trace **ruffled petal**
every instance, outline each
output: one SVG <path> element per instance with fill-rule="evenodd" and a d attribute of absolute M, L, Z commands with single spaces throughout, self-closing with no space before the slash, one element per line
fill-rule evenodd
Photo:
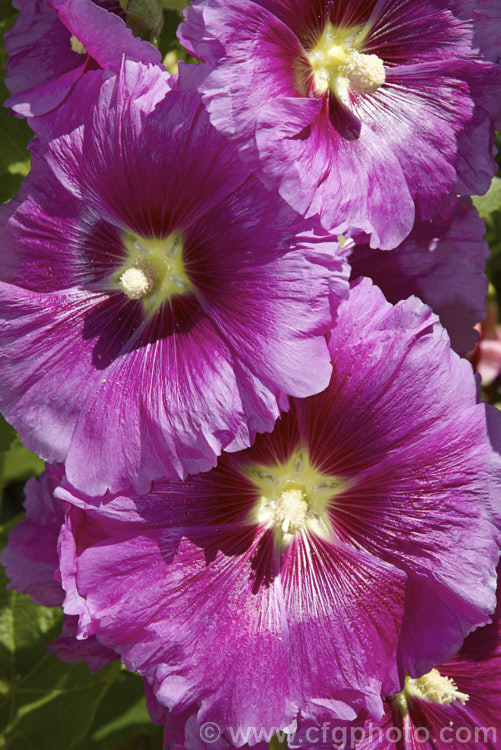
<path fill-rule="evenodd" d="M 100 67 L 109 69 L 116 73 L 119 72 L 124 54 L 128 59 L 147 64 L 161 64 L 161 54 L 152 44 L 134 36 L 131 30 L 127 28 L 123 19 L 107 10 L 91 0 L 48 0 L 48 4 L 57 10 L 59 18 L 66 28 L 78 39 L 92 59 L 96 61 Z"/>
<path fill-rule="evenodd" d="M 357 137 L 347 139 L 337 128 L 332 127 L 326 102 L 310 124 L 310 114 L 314 109 L 318 111 L 318 103 L 313 100 L 281 100 L 262 106 L 256 128 L 256 142 L 266 175 L 280 175 L 280 194 L 299 212 L 310 217 L 318 214 L 325 228 L 336 233 L 351 233 L 362 231 L 371 234 L 371 247 L 394 248 L 411 230 L 414 220 L 414 207 L 405 174 L 396 156 L 381 137 L 363 123 Z M 291 171 L 282 177 L 283 166 L 291 163 Z"/>
<path fill-rule="evenodd" d="M 84 640 L 78 640 L 76 637 L 78 620 L 76 617 L 65 615 L 63 625 L 63 630 L 61 636 L 47 645 L 48 651 L 55 654 L 66 663 L 72 664 L 86 662 L 91 672 L 95 673 L 99 671 L 108 664 L 118 659 L 118 655 L 112 650 L 102 646 L 96 638 L 92 636 Z"/>
<path fill-rule="evenodd" d="M 206 530 L 193 528 L 187 540 L 176 530 L 145 530 L 139 535 L 129 532 L 87 549 L 79 557 L 76 578 L 77 587 L 99 624 L 99 640 L 106 645 L 112 642 L 129 668 L 139 670 L 154 686 L 159 701 L 177 712 L 189 707 L 197 696 L 201 702 L 200 721 L 218 721 L 223 726 L 271 725 L 280 716 L 280 723 L 290 720 L 284 712 L 284 689 L 287 671 L 287 660 L 282 640 L 283 618 L 282 596 L 279 582 L 264 588 L 254 584 L 253 561 L 260 539 L 253 540 L 252 531 L 235 535 L 237 528 L 229 526 L 225 529 Z M 271 661 L 274 665 L 273 673 L 266 673 L 262 667 Z M 97 591 L 93 581 L 96 573 L 102 581 Z M 197 639 L 199 628 L 203 628 L 203 639 Z M 213 560 L 209 567 L 205 562 L 207 555 Z M 124 596 L 127 604 L 124 617 Z"/>

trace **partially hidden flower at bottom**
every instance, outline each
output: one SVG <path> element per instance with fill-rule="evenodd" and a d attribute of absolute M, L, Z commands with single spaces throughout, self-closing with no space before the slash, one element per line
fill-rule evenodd
<path fill-rule="evenodd" d="M 364 727 L 354 727 L 346 731 L 346 738 L 352 740 L 345 746 L 359 750 L 476 750 L 501 750 L 501 598 L 492 623 L 478 629 L 467 638 L 462 648 L 455 657 L 416 679 L 407 676 L 403 690 L 385 701 L 385 715 L 378 722 L 368 721 Z M 308 750 L 318 749 L 318 745 L 303 745 Z"/>
<path fill-rule="evenodd" d="M 1 561 L 10 580 L 8 587 L 29 595 L 36 604 L 48 607 L 61 606 L 65 595 L 58 574 L 59 563 L 58 552 L 58 538 L 64 518 L 64 506 L 54 495 L 54 490 L 60 483 L 64 474 L 63 466 L 57 464 L 48 467 L 39 480 L 31 478 L 25 486 L 25 505 L 26 517 L 11 530 L 6 548 L 2 552 Z M 69 663 L 87 662 L 91 672 L 97 672 L 108 663 L 119 658 L 116 653 L 100 644 L 94 636 L 84 641 L 76 639 L 77 627 L 77 617 L 65 615 L 63 622 L 63 632 L 57 640 L 48 645 L 48 649 Z"/>
<path fill-rule="evenodd" d="M 495 606 L 495 576 L 499 553 L 499 457 L 494 454 L 487 430 L 485 405 L 479 403 L 471 365 L 450 350 L 448 337 L 429 309 L 413 297 L 392 307 L 368 279 L 354 284 L 348 299 L 340 304 L 337 323 L 328 340 L 334 370 L 329 388 L 315 397 L 293 400 L 290 412 L 281 416 L 272 434 L 259 435 L 251 448 L 236 454 L 222 454 L 216 469 L 181 481 L 157 482 L 147 496 L 128 493 L 93 499 L 72 488 L 64 478 L 54 495 L 66 502 L 66 519 L 59 537 L 60 575 L 65 594 L 64 612 L 79 617 L 78 638 L 96 637 L 150 683 L 157 700 L 174 714 L 197 711 L 197 722 L 215 721 L 228 741 L 236 729 L 281 728 L 291 732 L 308 723 L 351 722 L 364 710 L 375 720 L 383 715 L 382 697 L 401 691 L 406 671 L 416 678 L 454 655 L 471 629 L 486 623 Z M 499 414 L 491 409 L 489 429 L 499 434 Z"/>

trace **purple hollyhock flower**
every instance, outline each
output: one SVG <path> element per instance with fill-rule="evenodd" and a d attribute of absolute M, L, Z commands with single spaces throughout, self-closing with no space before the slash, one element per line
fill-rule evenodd
<path fill-rule="evenodd" d="M 383 712 L 381 696 L 400 691 L 405 671 L 416 677 L 456 653 L 471 628 L 485 623 L 495 607 L 495 575 L 499 552 L 499 506 L 500 466 L 487 434 L 485 405 L 479 404 L 471 365 L 450 350 L 448 337 L 431 311 L 414 297 L 393 307 L 368 279 L 362 279 L 342 303 L 328 343 L 334 367 L 330 388 L 309 399 L 295 399 L 271 434 L 259 435 L 251 449 L 221 456 L 217 468 L 182 482 L 157 482 L 147 496 L 124 494 L 91 499 L 65 483 L 54 492 L 69 505 L 59 540 L 61 581 L 66 593 L 64 612 L 79 616 L 78 638 L 95 636 L 104 645 L 117 651 L 129 669 L 136 670 L 152 685 L 158 701 L 176 713 L 198 709 L 197 722 L 216 721 L 228 741 L 239 728 L 293 728 L 294 722 L 353 721 L 362 708 L 377 719 Z M 499 434 L 499 415 L 494 409 L 489 429 Z"/>
<path fill-rule="evenodd" d="M 1 561 L 10 580 L 8 587 L 29 595 L 36 604 L 48 607 L 60 606 L 65 598 L 59 577 L 58 538 L 64 518 L 63 504 L 54 497 L 54 489 L 61 483 L 64 473 L 62 466 L 49 466 L 39 480 L 31 478 L 26 485 L 25 490 L 26 498 L 25 503 L 26 517 L 12 529 L 9 535 L 7 547 L 2 551 Z M 64 615 L 63 632 L 57 640 L 48 645 L 48 649 L 68 663 L 86 662 L 92 672 L 96 672 L 110 662 L 118 658 L 116 653 L 100 644 L 94 636 L 84 640 L 76 640 L 77 618 L 72 616 Z"/>
<path fill-rule="evenodd" d="M 319 214 L 326 229 L 345 234 L 359 230 L 371 235 L 371 247 L 394 248 L 411 232 L 417 207 L 417 219 L 429 219 L 443 206 L 451 192 L 486 192 L 494 171 L 492 117 L 498 113 L 491 88 L 501 82 L 500 68 L 490 61 L 494 43 L 478 50 L 476 28 L 494 7 L 491 1 L 464 20 L 467 0 L 409 0 L 405 2 L 345 0 L 335 3 L 325 0 L 195 0 L 185 12 L 186 22 L 180 26 L 179 37 L 189 52 L 205 62 L 208 75 L 201 88 L 213 125 L 236 141 L 243 158 L 249 160 L 295 209 L 307 216 Z"/>
<path fill-rule="evenodd" d="M 371 249 L 368 242 L 347 242 L 344 249 L 352 270 L 352 279 L 367 275 L 380 287 L 388 301 L 395 303 L 412 295 L 416 295 L 433 309 L 450 335 L 452 348 L 463 355 L 472 350 L 479 336 L 473 327 L 485 317 L 485 299 L 488 289 L 488 283 L 485 274 L 485 263 L 490 249 L 483 237 L 486 226 L 467 197 L 458 199 L 431 221 L 417 221 L 409 237 L 392 253 Z"/>
<path fill-rule="evenodd" d="M 21 434 L 24 444 L 51 462 L 64 462 L 70 482 L 92 495 L 131 487 L 145 493 L 158 477 L 177 478 L 213 467 L 222 449 L 239 450 L 251 444 L 257 431 L 270 430 L 287 401 L 286 395 L 305 396 L 322 390 L 329 382 L 331 367 L 326 339 L 339 298 L 347 294 L 349 268 L 337 257 L 338 244 L 317 225 L 300 219 L 278 195 L 269 194 L 244 166 L 232 146 L 211 125 L 191 82 L 198 66 L 187 67 L 177 90 L 169 90 L 169 77 L 158 68 L 127 62 L 121 75 L 106 80 L 85 125 L 34 151 L 31 173 L 14 203 L 4 209 L 0 269 L 0 317 L 7 323 L 0 342 L 0 409 Z"/>
<path fill-rule="evenodd" d="M 6 84 L 12 95 L 5 103 L 19 115 L 32 118 L 53 111 L 64 101 L 84 74 L 96 68 L 109 69 L 115 73 L 119 72 L 124 54 L 130 59 L 147 63 L 161 63 L 161 53 L 151 44 L 135 37 L 125 24 L 125 14 L 118 0 L 14 0 L 14 6 L 19 9 L 20 13 L 11 31 L 5 35 L 5 46 L 9 57 L 7 67 Z"/>
<path fill-rule="evenodd" d="M 345 746 L 359 750 L 446 750 L 460 748 L 464 750 L 501 750 L 501 607 L 499 603 L 492 623 L 477 630 L 468 637 L 458 655 L 419 678 L 406 677 L 404 689 L 384 702 L 385 712 L 383 718 L 377 722 L 368 721 L 363 728 L 351 728 L 347 735 L 354 743 Z"/>

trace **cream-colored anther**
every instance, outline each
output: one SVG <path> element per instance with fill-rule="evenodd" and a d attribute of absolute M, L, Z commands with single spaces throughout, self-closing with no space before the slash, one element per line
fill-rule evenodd
<path fill-rule="evenodd" d="M 252 511 L 253 518 L 257 523 L 274 530 L 276 541 L 285 546 L 291 543 L 295 535 L 303 532 L 323 538 L 330 538 L 333 531 L 329 515 L 329 509 L 344 483 L 337 477 L 322 474 L 312 464 L 306 451 L 298 449 L 285 462 L 274 465 L 250 466 L 246 467 L 252 482 L 256 486 L 258 499 Z"/>
<path fill-rule="evenodd" d="M 327 23 L 315 46 L 306 52 L 306 58 L 309 63 L 314 92 L 320 96 L 329 90 L 346 105 L 350 105 L 350 90 L 363 94 L 373 93 L 385 83 L 385 68 L 382 60 L 375 54 L 367 54 L 361 51 L 367 34 L 362 27 L 347 28 L 337 27 Z M 304 80 L 298 77 L 298 89 L 304 88 Z"/>
<path fill-rule="evenodd" d="M 430 672 L 419 678 L 409 680 L 409 684 L 406 688 L 408 692 L 422 698 L 424 700 L 442 705 L 448 705 L 457 700 L 464 705 L 469 698 L 468 694 L 460 692 L 452 679 L 441 674 L 438 670 L 434 668 Z"/>
<path fill-rule="evenodd" d="M 88 55 L 87 51 L 83 45 L 78 39 L 76 36 L 72 35 L 70 38 L 70 42 L 73 52 L 83 55 Z"/>
<path fill-rule="evenodd" d="M 170 304 L 173 297 L 192 293 L 192 284 L 187 274 L 183 257 L 183 240 L 180 232 L 170 234 L 164 237 L 144 237 L 128 231 L 123 236 L 125 255 L 123 265 L 116 270 L 112 280 L 114 289 L 118 285 L 128 298 L 135 300 L 141 300 L 144 313 L 151 316 L 165 304 Z"/>
<path fill-rule="evenodd" d="M 308 504 L 304 498 L 302 490 L 297 489 L 285 490 L 280 497 L 274 510 L 274 522 L 276 526 L 279 526 L 284 534 L 294 534 L 305 526 L 308 509 Z"/>
<path fill-rule="evenodd" d="M 404 689 L 393 697 L 394 702 L 399 708 L 404 717 L 409 714 L 409 707 L 412 700 L 416 699 L 431 703 L 435 703 L 439 705 L 449 705 L 457 700 L 464 705 L 469 699 L 469 695 L 465 693 L 460 692 L 452 679 L 443 675 L 435 668 L 420 678 L 411 678 L 408 674 L 405 680 Z"/>
<path fill-rule="evenodd" d="M 360 53 L 355 50 L 351 50 L 349 56 L 349 61 L 345 69 L 345 74 L 349 81 L 351 88 L 359 93 L 366 94 L 373 93 L 381 87 L 385 82 L 385 69 L 382 61 L 376 54 L 366 54 Z"/>
<path fill-rule="evenodd" d="M 152 291 L 154 286 L 154 276 L 150 269 L 145 265 L 141 266 L 134 266 L 126 270 L 120 277 L 119 283 L 121 289 L 128 298 L 134 300 L 140 300 Z"/>

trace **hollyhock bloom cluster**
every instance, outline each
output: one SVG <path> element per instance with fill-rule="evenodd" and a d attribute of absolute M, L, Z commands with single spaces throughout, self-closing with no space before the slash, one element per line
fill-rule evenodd
<path fill-rule="evenodd" d="M 463 356 L 475 346 L 478 336 L 473 327 L 485 316 L 485 299 L 489 284 L 485 275 L 485 262 L 490 250 L 484 238 L 485 226 L 469 198 L 463 197 L 454 201 L 431 221 L 416 221 L 411 234 L 392 253 L 371 249 L 368 241 L 346 242 L 344 251 L 351 268 L 352 279 L 367 275 L 380 287 L 388 301 L 395 303 L 412 295 L 416 295 L 436 312 L 450 336 L 452 347 Z"/>
<path fill-rule="evenodd" d="M 132 486 L 146 492 L 154 478 L 181 476 L 212 467 L 222 449 L 237 450 L 249 446 L 257 431 L 270 430 L 289 395 L 307 396 L 327 386 L 331 371 L 325 334 L 333 324 L 335 302 L 348 291 L 348 266 L 336 257 L 337 243 L 312 223 L 301 220 L 279 196 L 270 196 L 241 163 L 233 148 L 210 125 L 188 73 L 174 91 L 158 68 L 127 62 L 120 76 L 107 79 L 84 125 L 34 150 L 32 170 L 19 195 L 4 211 L 1 239 L 5 252 L 0 261 L 0 315 L 9 323 L 0 343 L 0 407 L 29 447 L 51 462 L 65 461 L 67 477 L 78 487 L 93 495 Z"/>
<path fill-rule="evenodd" d="M 415 218 L 429 220 L 452 192 L 485 193 L 496 168 L 492 158 L 492 119 L 500 114 L 491 90 L 500 80 L 499 67 L 491 62 L 499 57 L 501 44 L 491 34 L 483 44 L 481 30 L 495 19 L 501 20 L 500 4 L 487 0 L 471 15 L 471 4 L 460 0 L 385 0 L 378 2 L 311 0 L 195 0 L 187 10 L 178 36 L 191 54 L 204 61 L 208 74 L 200 88 L 214 125 L 237 143 L 243 157 L 303 215 L 319 214 L 327 229 L 348 234 L 357 229 L 371 235 L 371 247 L 394 248 L 410 233 Z M 475 149 L 475 162 L 468 156 Z"/>
<path fill-rule="evenodd" d="M 156 482 L 149 495 L 109 495 L 104 499 L 88 497 L 64 481 L 54 494 L 66 504 L 65 520 L 59 535 L 59 575 L 66 594 L 63 611 L 79 618 L 77 638 L 93 638 L 118 653 L 128 668 L 136 670 L 152 685 L 157 700 L 175 714 L 198 711 L 197 722 L 215 721 L 228 736 L 235 727 L 279 727 L 293 731 L 297 722 L 352 721 L 362 709 L 379 719 L 383 710 L 381 696 L 399 692 L 405 670 L 417 677 L 456 653 L 470 629 L 486 622 L 495 605 L 495 577 L 499 541 L 492 512 L 501 477 L 487 434 L 484 404 L 478 404 L 470 365 L 450 351 L 447 336 L 430 310 L 414 298 L 393 307 L 367 278 L 356 284 L 342 304 L 328 343 L 335 369 L 328 390 L 309 399 L 295 400 L 272 434 L 260 435 L 248 450 L 222 456 L 216 469 L 181 482 Z"/>
<path fill-rule="evenodd" d="M 125 24 L 125 14 L 118 0 L 15 0 L 14 5 L 20 12 L 12 30 L 5 37 L 5 47 L 9 56 L 6 84 L 13 95 L 6 102 L 18 115 L 30 118 L 38 117 L 54 110 L 64 101 L 77 82 L 89 71 L 100 68 L 119 73 L 124 53 L 128 59 L 154 64 L 161 62 L 161 55 L 154 46 L 135 37 Z"/>

